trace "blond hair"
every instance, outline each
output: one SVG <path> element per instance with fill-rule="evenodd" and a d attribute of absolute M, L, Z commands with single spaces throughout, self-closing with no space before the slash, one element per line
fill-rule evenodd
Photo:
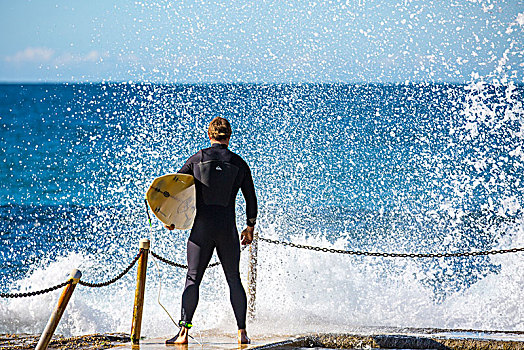
<path fill-rule="evenodd" d="M 214 140 L 220 141 L 225 140 L 230 138 L 232 131 L 230 124 L 227 119 L 220 117 L 216 117 L 209 123 L 208 133 L 209 137 Z"/>

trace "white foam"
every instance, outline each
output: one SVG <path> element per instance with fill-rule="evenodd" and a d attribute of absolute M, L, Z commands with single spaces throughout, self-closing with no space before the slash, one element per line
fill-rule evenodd
<path fill-rule="evenodd" d="M 282 247 L 260 242 L 257 293 L 257 320 L 248 327 L 255 333 L 291 334 L 312 331 L 342 331 L 365 326 L 425 327 L 476 329 L 518 330 L 523 328 L 524 313 L 522 309 L 524 272 L 521 268 L 524 258 L 520 253 L 495 256 L 491 258 L 493 263 L 500 264 L 500 271 L 488 275 L 464 290 L 451 294 L 441 302 L 436 299 L 431 289 L 420 282 L 424 273 L 419 260 L 356 257 Z M 134 293 L 135 269 L 125 279 L 109 287 L 94 290 L 78 285 L 56 333 L 72 335 L 100 332 L 130 332 Z M 200 302 L 194 318 L 195 331 L 214 329 L 234 333 L 235 322 L 229 299 L 227 286 L 221 267 L 207 270 L 202 286 Z M 59 291 L 31 298 L 4 300 L 0 303 L 0 332 L 19 332 L 40 333 L 58 299 Z M 63 281 L 72 268 L 79 267 L 85 271 L 92 269 L 94 258 L 74 253 L 50 263 L 44 269 L 38 269 L 17 283 L 23 290 L 44 288 Z M 143 335 L 148 336 L 165 336 L 174 332 L 175 327 L 157 303 L 158 277 L 156 266 L 150 261 L 143 322 Z M 184 282 L 184 271 L 160 264 L 163 283 L 161 299 L 175 320 L 179 320 L 179 304 Z M 524 228 L 519 224 L 501 243 L 503 247 L 524 245 Z M 295 237 L 294 242 L 326 247 L 343 248 L 345 243 L 341 240 L 331 244 L 326 239 Z M 242 255 L 242 277 L 247 275 L 247 254 Z M 269 227 L 264 236 L 273 236 Z"/>

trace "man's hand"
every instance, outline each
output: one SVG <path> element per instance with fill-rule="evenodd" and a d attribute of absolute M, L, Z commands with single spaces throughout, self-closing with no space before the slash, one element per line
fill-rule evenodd
<path fill-rule="evenodd" d="M 175 225 L 173 224 L 169 226 L 167 225 L 165 225 L 163 226 L 169 230 L 173 230 L 175 229 Z"/>
<path fill-rule="evenodd" d="M 242 239 L 241 244 L 244 245 L 251 244 L 253 240 L 254 231 L 254 227 L 248 226 L 247 228 L 242 231 L 241 235 Z"/>

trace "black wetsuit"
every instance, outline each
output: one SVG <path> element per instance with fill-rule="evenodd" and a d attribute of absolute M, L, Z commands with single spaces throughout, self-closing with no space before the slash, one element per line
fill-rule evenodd
<path fill-rule="evenodd" d="M 181 320 L 190 323 L 196 308 L 199 297 L 199 287 L 205 270 L 212 256 L 213 250 L 217 248 L 217 254 L 224 271 L 230 291 L 230 298 L 239 329 L 245 329 L 247 301 L 245 292 L 241 282 L 239 271 L 240 247 L 235 217 L 235 199 L 240 188 L 246 201 L 247 226 L 254 226 L 257 214 L 257 202 L 250 168 L 242 158 L 228 149 L 226 145 L 214 143 L 211 147 L 202 150 L 190 157 L 178 173 L 192 174 L 195 178 L 196 196 L 196 215 L 187 246 L 188 269 L 185 287 L 182 298 Z"/>

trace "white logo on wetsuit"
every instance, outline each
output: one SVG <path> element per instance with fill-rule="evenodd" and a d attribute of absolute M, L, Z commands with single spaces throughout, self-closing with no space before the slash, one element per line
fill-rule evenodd
<path fill-rule="evenodd" d="M 219 165 L 218 167 L 217 165 L 216 170 L 218 170 L 222 171 L 222 169 Z"/>

